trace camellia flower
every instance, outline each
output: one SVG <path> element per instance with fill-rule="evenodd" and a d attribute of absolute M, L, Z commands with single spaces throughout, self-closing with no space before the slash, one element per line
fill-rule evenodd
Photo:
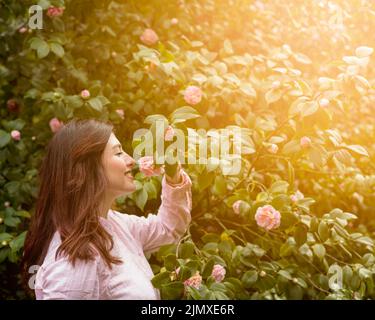
<path fill-rule="evenodd" d="M 309 148 L 311 145 L 311 139 L 309 137 L 305 136 L 301 138 L 300 141 L 300 146 L 303 148 Z"/>
<path fill-rule="evenodd" d="M 153 45 L 158 42 L 159 38 L 155 31 L 153 29 L 149 28 L 146 28 L 143 33 L 140 37 L 140 39 L 144 44 L 149 45 Z"/>
<path fill-rule="evenodd" d="M 166 130 L 165 129 L 165 133 L 164 137 L 165 141 L 173 141 L 173 138 L 175 134 L 174 128 L 172 126 L 168 126 Z"/>
<path fill-rule="evenodd" d="M 274 229 L 279 227 L 281 218 L 280 212 L 275 209 L 270 205 L 264 205 L 266 206 L 259 207 L 257 210 L 255 215 L 255 219 L 258 225 L 259 226 L 268 230 Z"/>
<path fill-rule="evenodd" d="M 268 148 L 268 151 L 273 154 L 276 154 L 278 151 L 279 147 L 275 144 L 271 144 Z"/>
<path fill-rule="evenodd" d="M 120 109 L 117 109 L 116 112 L 123 120 L 124 118 L 124 110 Z"/>
<path fill-rule="evenodd" d="M 19 110 L 19 106 L 15 99 L 9 99 L 7 102 L 7 108 L 9 112 L 18 112 Z"/>
<path fill-rule="evenodd" d="M 61 121 L 56 118 L 52 118 L 49 123 L 50 128 L 53 133 L 55 133 L 60 130 L 60 128 L 64 125 L 62 121 Z"/>
<path fill-rule="evenodd" d="M 84 99 L 88 99 L 90 96 L 90 94 L 89 90 L 85 89 L 81 91 L 81 97 Z"/>
<path fill-rule="evenodd" d="M 162 174 L 164 173 L 164 169 L 161 167 L 156 167 L 154 163 L 154 160 L 152 156 L 147 156 L 140 158 L 138 161 L 139 165 L 139 169 L 144 175 L 148 177 L 161 175 Z"/>
<path fill-rule="evenodd" d="M 185 90 L 184 95 L 184 99 L 188 104 L 195 105 L 199 103 L 201 101 L 202 97 L 202 92 L 200 88 L 196 86 L 188 86 Z"/>
<path fill-rule="evenodd" d="M 188 286 L 193 287 L 197 289 L 201 286 L 202 280 L 202 278 L 198 271 L 196 271 L 195 275 L 194 275 L 186 280 L 184 282 L 185 287 Z"/>
<path fill-rule="evenodd" d="M 240 211 L 241 205 L 243 201 L 242 200 L 238 200 L 234 202 L 232 206 L 233 210 L 235 214 L 240 214 Z"/>
<path fill-rule="evenodd" d="M 226 271 L 224 267 L 218 264 L 215 264 L 212 271 L 211 275 L 215 280 L 217 282 L 221 282 L 225 277 Z"/>
<path fill-rule="evenodd" d="M 62 7 L 56 7 L 52 6 L 47 9 L 47 16 L 52 17 L 57 17 L 62 15 L 64 11 L 64 8 Z"/>
<path fill-rule="evenodd" d="M 17 130 L 12 130 L 11 132 L 11 136 L 13 140 L 18 141 L 21 139 L 21 133 Z"/>
<path fill-rule="evenodd" d="M 290 198 L 293 202 L 297 202 L 298 200 L 302 200 L 304 197 L 303 193 L 298 190 L 295 194 L 291 195 Z"/>

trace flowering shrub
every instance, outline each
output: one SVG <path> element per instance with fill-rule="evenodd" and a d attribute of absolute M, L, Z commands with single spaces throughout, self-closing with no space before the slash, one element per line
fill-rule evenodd
<path fill-rule="evenodd" d="M 27 12 L 33 1 L 10 2 L 0 10 L 0 65 L 0 295 L 9 298 L 26 298 L 18 285 L 18 265 L 29 220 L 33 212 L 37 188 L 37 170 L 49 138 L 71 118 L 93 118 L 112 121 L 127 153 L 131 154 L 139 142 L 132 134 L 141 127 L 152 129 L 157 118 L 166 123 L 165 142 L 172 145 L 179 129 L 186 133 L 196 129 L 241 129 L 241 171 L 233 176 L 225 174 L 225 159 L 211 159 L 207 163 L 183 165 L 193 180 L 192 223 L 185 237 L 178 243 L 165 246 L 148 258 L 156 275 L 152 281 L 166 299 L 357 299 L 374 298 L 375 144 L 374 109 L 375 103 L 374 39 L 366 35 L 375 28 L 374 1 L 301 1 L 292 5 L 274 1 L 168 1 L 161 12 L 159 2 L 152 0 L 120 3 L 106 0 L 82 1 L 44 0 L 39 2 L 43 9 L 43 30 L 30 29 L 27 23 Z M 116 199 L 117 210 L 140 215 L 155 211 L 160 203 L 161 176 L 143 173 L 136 176 L 136 192 L 130 197 Z M 210 135 L 210 144 L 219 146 L 218 133 Z M 148 160 L 146 168 L 155 169 Z"/>

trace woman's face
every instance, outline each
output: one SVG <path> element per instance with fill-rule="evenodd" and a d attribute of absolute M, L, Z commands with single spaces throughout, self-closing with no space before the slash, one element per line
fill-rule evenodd
<path fill-rule="evenodd" d="M 131 173 L 131 169 L 135 166 L 135 160 L 130 156 L 122 150 L 122 147 L 119 141 L 113 133 L 112 133 L 108 141 L 104 151 L 102 159 L 105 172 L 109 181 L 109 188 L 108 192 L 114 197 L 129 194 L 135 191 L 136 187 L 133 181 L 134 179 Z"/>

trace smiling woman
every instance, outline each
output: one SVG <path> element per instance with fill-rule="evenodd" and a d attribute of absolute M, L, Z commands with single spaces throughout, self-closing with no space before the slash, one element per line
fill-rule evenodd
<path fill-rule="evenodd" d="M 189 177 L 181 168 L 174 177 L 162 178 L 162 202 L 157 215 L 151 214 L 147 218 L 128 215 L 111 210 L 111 205 L 117 196 L 132 194 L 135 188 L 131 171 L 135 164 L 134 159 L 123 151 L 120 143 L 113 132 L 110 124 L 92 120 L 71 121 L 58 131 L 48 145 L 47 153 L 40 170 L 40 187 L 34 216 L 26 239 L 23 261 L 24 279 L 25 283 L 30 282 L 28 272 L 32 266 L 40 265 L 35 280 L 35 293 L 37 299 L 160 299 L 159 291 L 153 287 L 150 281 L 154 275 L 144 253 L 157 250 L 160 246 L 177 241 L 182 236 L 191 220 L 191 182 Z M 171 184 L 171 181 L 181 181 L 177 184 Z"/>

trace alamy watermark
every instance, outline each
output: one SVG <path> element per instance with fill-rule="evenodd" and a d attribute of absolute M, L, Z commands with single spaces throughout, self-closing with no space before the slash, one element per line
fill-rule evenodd
<path fill-rule="evenodd" d="M 39 5 L 34 5 L 30 7 L 29 8 L 29 16 L 28 27 L 31 29 L 43 29 L 43 8 Z"/>

